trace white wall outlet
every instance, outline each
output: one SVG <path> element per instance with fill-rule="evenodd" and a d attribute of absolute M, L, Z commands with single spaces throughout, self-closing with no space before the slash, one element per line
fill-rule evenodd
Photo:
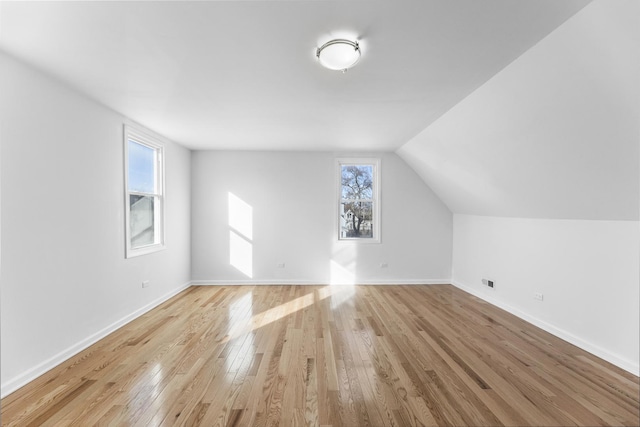
<path fill-rule="evenodd" d="M 543 300 L 544 297 L 542 293 L 535 293 L 534 296 L 535 299 L 540 301 L 544 301 Z"/>
<path fill-rule="evenodd" d="M 388 268 L 388 263 L 386 262 L 382 262 L 384 263 L 380 263 L 380 268 Z"/>
<path fill-rule="evenodd" d="M 482 284 L 486 286 L 488 284 L 488 280 L 483 278 L 481 281 L 482 281 Z"/>
<path fill-rule="evenodd" d="M 142 288 L 146 288 L 150 286 L 150 283 L 147 279 L 146 281 L 142 281 Z"/>
<path fill-rule="evenodd" d="M 280 269 L 285 268 L 285 264 L 283 261 L 283 263 L 279 263 L 275 266 Z"/>

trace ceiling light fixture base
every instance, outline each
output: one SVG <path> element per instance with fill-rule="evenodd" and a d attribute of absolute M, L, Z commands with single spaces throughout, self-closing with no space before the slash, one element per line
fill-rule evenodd
<path fill-rule="evenodd" d="M 324 44 L 316 50 L 316 56 L 320 64 L 324 67 L 331 70 L 345 72 L 357 64 L 361 55 L 360 47 L 358 41 L 354 41 L 343 39 L 333 39 Z"/>

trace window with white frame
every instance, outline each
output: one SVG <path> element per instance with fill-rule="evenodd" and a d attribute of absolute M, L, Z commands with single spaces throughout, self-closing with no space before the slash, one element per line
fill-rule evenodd
<path fill-rule="evenodd" d="M 126 257 L 129 258 L 154 252 L 164 248 L 164 152 L 163 145 L 154 138 L 125 125 L 124 151 L 125 155 L 125 203 L 126 233 Z"/>
<path fill-rule="evenodd" d="M 380 159 L 337 159 L 339 198 L 339 208 L 338 217 L 339 225 L 338 236 L 339 240 L 353 240 L 367 242 L 380 242 L 380 192 L 379 188 L 380 174 Z"/>

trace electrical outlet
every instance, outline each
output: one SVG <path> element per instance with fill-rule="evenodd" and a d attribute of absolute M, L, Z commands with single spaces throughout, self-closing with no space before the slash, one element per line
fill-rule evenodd
<path fill-rule="evenodd" d="M 544 301 L 543 300 L 544 297 L 542 293 L 535 293 L 534 296 L 535 299 L 540 301 Z"/>
<path fill-rule="evenodd" d="M 388 268 L 388 263 L 384 262 L 382 263 L 380 263 L 380 268 Z"/>
<path fill-rule="evenodd" d="M 279 263 L 275 266 L 280 269 L 285 268 L 285 263 Z"/>
<path fill-rule="evenodd" d="M 481 279 L 483 285 L 488 286 L 490 288 L 494 288 L 494 282 L 491 280 L 483 278 L 482 281 Z"/>
<path fill-rule="evenodd" d="M 150 286 L 150 284 L 148 280 L 144 281 L 142 281 L 142 288 L 146 288 Z"/>

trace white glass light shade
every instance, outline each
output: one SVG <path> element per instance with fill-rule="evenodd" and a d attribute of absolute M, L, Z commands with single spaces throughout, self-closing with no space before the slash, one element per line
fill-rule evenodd
<path fill-rule="evenodd" d="M 343 72 L 352 67 L 360 60 L 360 50 L 358 42 L 355 42 L 343 39 L 336 39 L 328 42 L 319 48 L 317 50 L 316 55 L 321 65 L 330 70 L 343 71 Z"/>

